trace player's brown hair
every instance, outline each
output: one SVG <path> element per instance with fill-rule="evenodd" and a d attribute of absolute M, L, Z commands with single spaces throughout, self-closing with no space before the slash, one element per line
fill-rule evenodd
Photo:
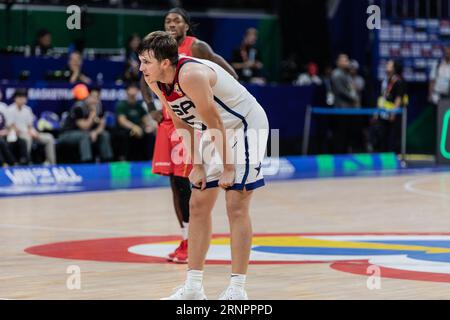
<path fill-rule="evenodd" d="M 154 31 L 145 36 L 138 48 L 137 52 L 140 56 L 144 52 L 148 51 L 152 51 L 155 58 L 159 61 L 166 59 L 170 61 L 172 65 L 176 65 L 178 62 L 178 46 L 177 42 L 168 32 L 162 31 Z"/>

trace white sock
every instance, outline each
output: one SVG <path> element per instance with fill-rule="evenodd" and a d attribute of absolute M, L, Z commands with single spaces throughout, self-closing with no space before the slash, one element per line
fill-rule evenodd
<path fill-rule="evenodd" d="M 202 286 L 203 274 L 203 270 L 188 270 L 187 274 L 186 285 L 187 288 L 196 290 L 200 290 Z"/>
<path fill-rule="evenodd" d="M 246 280 L 246 275 L 240 274 L 231 274 L 230 282 L 230 286 L 241 289 L 244 289 L 245 284 Z"/>
<path fill-rule="evenodd" d="M 183 240 L 187 240 L 188 238 L 188 229 L 189 223 L 183 222 L 183 228 L 181 229 L 182 231 L 182 238 Z"/>

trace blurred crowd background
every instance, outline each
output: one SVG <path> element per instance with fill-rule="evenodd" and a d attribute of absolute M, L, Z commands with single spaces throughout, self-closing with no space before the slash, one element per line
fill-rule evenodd
<path fill-rule="evenodd" d="M 73 2 L 61 0 L 39 1 L 0 1 L 0 164 L 4 166 L 39 163 L 48 164 L 61 163 L 151 160 L 157 123 L 150 116 L 139 89 L 139 61 L 136 50 L 142 38 L 149 32 L 163 29 L 164 14 L 171 8 L 182 7 L 188 11 L 194 24 L 193 34 L 205 41 L 234 67 L 241 81 L 265 108 L 272 128 L 280 130 L 280 155 L 301 154 L 305 113 L 308 106 L 362 109 L 367 108 L 408 109 L 407 153 L 434 154 L 436 147 L 436 106 L 440 100 L 449 96 L 450 68 L 450 5 L 448 0 L 425 1 L 417 0 L 378 1 L 360 0 L 307 0 L 297 1 L 253 0 L 170 0 L 142 1 L 110 0 L 76 1 L 81 10 L 81 29 L 70 30 L 66 27 L 67 9 Z M 318 116 L 313 123 L 308 154 L 328 153 L 400 152 L 400 116 L 388 113 L 374 116 Z M 369 5 L 379 5 L 381 29 L 373 30 L 367 27 Z"/>

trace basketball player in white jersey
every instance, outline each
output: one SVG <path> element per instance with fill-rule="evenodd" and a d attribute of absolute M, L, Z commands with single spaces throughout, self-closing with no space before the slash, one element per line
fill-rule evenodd
<path fill-rule="evenodd" d="M 178 55 L 177 43 L 167 32 L 157 31 L 151 33 L 144 38 L 138 51 L 141 64 L 140 69 L 143 73 L 146 82 L 162 102 L 172 118 L 176 128 L 190 152 L 193 168 L 189 177 L 193 187 L 190 203 L 190 218 L 187 278 L 183 286 L 166 299 L 173 300 L 206 300 L 202 283 L 204 265 L 211 238 L 211 213 L 221 188 L 226 190 L 226 207 L 230 225 L 231 241 L 232 272 L 229 286 L 218 298 L 225 300 L 243 300 L 248 299 L 245 289 L 245 284 L 252 239 L 252 230 L 249 211 L 253 190 L 264 185 L 264 181 L 261 170 L 261 162 L 264 156 L 268 135 L 268 122 L 265 112 L 252 95 L 237 81 L 217 64 L 209 61 Z M 201 132 L 200 142 L 197 141 L 198 132 Z"/>

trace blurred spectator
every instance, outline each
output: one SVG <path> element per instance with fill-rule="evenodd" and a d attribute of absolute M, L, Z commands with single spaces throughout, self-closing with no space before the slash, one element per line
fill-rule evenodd
<path fill-rule="evenodd" d="M 255 46 L 257 42 L 258 35 L 258 31 L 254 28 L 250 28 L 246 30 L 241 46 L 233 51 L 232 62 L 231 64 L 236 71 L 241 81 L 262 84 L 266 83 L 263 73 L 263 65 L 260 57 L 259 50 Z"/>
<path fill-rule="evenodd" d="M 63 132 L 60 136 L 58 141 L 63 145 L 74 145 L 78 147 L 81 162 L 91 162 L 94 160 L 92 147 L 97 147 L 101 161 L 105 162 L 111 160 L 113 156 L 112 151 L 109 133 L 105 130 L 106 124 L 101 106 L 100 95 L 99 89 L 91 89 L 89 95 L 86 99 L 77 101 L 72 107 L 63 127 Z"/>
<path fill-rule="evenodd" d="M 127 160 L 133 161 L 148 160 L 152 159 L 155 138 L 154 131 L 156 128 L 156 124 L 149 114 L 147 110 L 137 98 L 139 91 L 138 85 L 131 84 L 126 87 L 127 100 L 119 102 L 116 107 L 116 112 L 118 128 L 120 140 L 121 152 L 119 152 L 119 160 L 125 160 L 125 154 Z"/>
<path fill-rule="evenodd" d="M 298 71 L 297 59 L 297 55 L 294 53 L 290 53 L 287 58 L 281 61 L 281 74 L 280 79 L 281 77 L 281 82 L 286 83 L 292 83 L 296 80 L 299 70 Z"/>
<path fill-rule="evenodd" d="M 350 75 L 350 62 L 348 56 L 345 54 L 340 54 L 338 57 L 336 62 L 337 68 L 332 72 L 331 81 L 334 98 L 334 102 L 335 108 L 355 108 L 358 103 L 358 96 L 352 84 L 352 79 Z M 353 115 L 346 116 L 342 115 L 336 115 L 334 118 L 334 148 L 336 153 L 343 153 L 354 152 L 357 147 L 358 141 L 362 139 L 362 134 L 359 130 L 359 118 Z"/>
<path fill-rule="evenodd" d="M 56 164 L 55 149 L 55 142 L 53 136 L 49 133 L 45 133 L 39 132 L 34 128 L 33 124 L 35 117 L 30 107 L 26 105 L 27 101 L 27 92 L 23 89 L 17 89 L 13 97 L 14 103 L 9 106 L 7 113 L 8 121 L 11 125 L 11 130 L 13 130 L 18 138 L 25 140 L 26 143 L 27 159 L 31 159 L 31 153 L 33 142 L 35 142 L 44 145 L 46 158 L 45 163 L 48 164 Z"/>
<path fill-rule="evenodd" d="M 15 161 L 10 149 L 7 141 L 7 137 L 9 133 L 9 127 L 8 129 L 9 124 L 7 118 L 7 105 L 2 102 L 2 93 L 0 89 L 0 166 L 5 167 L 9 165 L 13 165 Z"/>
<path fill-rule="evenodd" d="M 448 98 L 450 95 L 450 46 L 446 46 L 444 50 L 444 59 L 434 65 L 430 73 L 429 94 L 429 101 L 437 105 L 441 98 Z"/>
<path fill-rule="evenodd" d="M 14 130 L 11 130 L 11 126 L 9 114 L 9 110 L 6 104 L 1 102 L 2 98 L 2 93 L 0 89 L 0 117 L 2 120 L 3 125 L 0 125 L 0 139 L 7 143 L 7 148 L 3 147 L 2 152 L 4 160 L 9 164 L 13 163 L 17 163 L 17 158 L 20 164 L 28 164 L 27 149 L 25 140 L 18 138 Z"/>
<path fill-rule="evenodd" d="M 82 68 L 83 60 L 81 55 L 80 52 L 74 51 L 76 52 L 72 52 L 69 56 L 68 65 L 68 70 L 69 72 L 67 76 L 71 84 L 75 83 L 80 82 L 87 84 L 93 83 L 92 82 L 92 80 L 88 77 L 82 73 Z"/>
<path fill-rule="evenodd" d="M 1 89 L 0 91 L 0 112 L 5 113 L 6 111 L 7 106 L 3 101 L 3 95 Z"/>
<path fill-rule="evenodd" d="M 322 81 L 318 75 L 318 67 L 316 63 L 312 62 L 310 62 L 309 64 L 308 62 L 306 69 L 307 72 L 303 73 L 300 74 L 295 82 L 296 85 L 303 86 L 315 84 L 316 85 L 321 85 Z"/>
<path fill-rule="evenodd" d="M 53 52 L 52 47 L 52 38 L 51 34 L 48 30 L 44 29 L 41 29 L 37 34 L 36 42 L 33 48 L 32 49 L 32 54 L 36 56 L 48 56 L 52 55 Z"/>
<path fill-rule="evenodd" d="M 333 70 L 331 66 L 326 66 L 324 70 L 323 81 L 325 87 L 326 93 L 326 104 L 329 106 L 333 106 L 334 104 L 335 99 L 332 86 L 332 82 L 331 79 Z"/>
<path fill-rule="evenodd" d="M 351 60 L 350 63 L 350 73 L 352 85 L 357 95 L 357 106 L 361 106 L 362 96 L 365 86 L 365 81 L 363 77 L 359 75 L 359 63 L 355 60 Z"/>
<path fill-rule="evenodd" d="M 136 82 L 140 80 L 140 75 L 139 70 L 140 62 L 138 56 L 136 52 L 139 45 L 142 39 L 136 34 L 132 34 L 128 39 L 127 43 L 126 52 L 126 62 L 125 71 L 122 79 L 126 82 Z"/>
<path fill-rule="evenodd" d="M 373 117 L 370 132 L 370 138 L 369 151 L 385 152 L 387 151 L 400 152 L 401 132 L 401 116 L 391 113 L 382 113 Z M 394 110 L 400 108 L 406 107 L 408 103 L 408 96 L 406 90 L 406 85 L 402 75 L 403 67 L 399 61 L 389 60 L 386 65 L 386 78 L 382 81 L 381 95 L 378 101 L 378 108 L 385 110 Z"/>
<path fill-rule="evenodd" d="M 97 115 L 100 119 L 104 119 L 104 115 L 103 106 L 101 100 L 101 89 L 98 87 L 91 87 L 89 90 L 89 94 L 86 101 L 89 107 L 91 107 L 96 110 L 97 114 Z"/>
<path fill-rule="evenodd" d="M 334 103 L 336 107 L 354 107 L 357 105 L 358 97 L 356 91 L 352 85 L 352 79 L 350 75 L 350 62 L 348 56 L 345 54 L 340 54 L 337 59 L 336 63 L 337 67 L 332 73 L 331 79 L 332 81 L 332 88 L 335 99 Z"/>

